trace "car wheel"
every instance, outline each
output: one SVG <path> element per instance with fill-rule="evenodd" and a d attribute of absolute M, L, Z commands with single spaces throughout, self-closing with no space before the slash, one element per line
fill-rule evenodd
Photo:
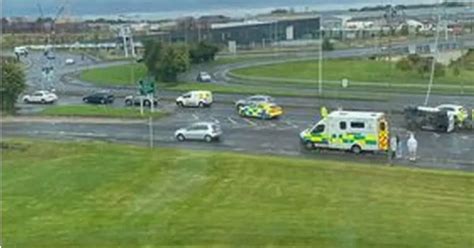
<path fill-rule="evenodd" d="M 183 142 L 181 141 L 185 141 L 186 138 L 185 137 L 183 134 L 178 134 L 176 138 L 178 139 L 176 140 Z"/>
<path fill-rule="evenodd" d="M 184 106 L 183 102 L 177 102 L 177 105 L 180 107 L 184 107 Z"/>
<path fill-rule="evenodd" d="M 83 102 L 88 103 L 88 99 L 87 98 L 83 98 Z"/>
<path fill-rule="evenodd" d="M 29 99 L 25 98 L 27 99 L 24 99 L 24 103 L 28 104 L 29 103 L 30 103 Z"/>
<path fill-rule="evenodd" d="M 355 154 L 360 154 L 362 151 L 361 147 L 358 145 L 353 145 L 351 148 L 351 152 Z"/>
<path fill-rule="evenodd" d="M 204 140 L 208 143 L 212 142 L 212 137 L 208 135 L 207 134 L 204 138 Z"/>
<path fill-rule="evenodd" d="M 130 100 L 126 100 L 125 103 L 126 106 L 132 106 L 132 101 Z"/>
<path fill-rule="evenodd" d="M 144 106 L 148 107 L 152 106 L 151 105 L 150 101 L 147 100 L 143 102 Z"/>
<path fill-rule="evenodd" d="M 103 98 L 100 102 L 102 104 L 106 104 L 106 102 Z"/>
<path fill-rule="evenodd" d="M 202 102 L 201 101 L 198 105 L 198 107 L 203 108 L 204 107 L 204 103 Z"/>
<path fill-rule="evenodd" d="M 41 99 L 41 103 L 44 104 L 45 104 L 46 101 L 43 99 Z"/>
<path fill-rule="evenodd" d="M 236 107 L 236 110 L 238 111 L 244 106 L 242 104 L 238 104 Z"/>
<path fill-rule="evenodd" d="M 311 150 L 314 149 L 314 144 L 310 141 L 306 141 L 304 144 L 304 145 L 307 150 Z"/>

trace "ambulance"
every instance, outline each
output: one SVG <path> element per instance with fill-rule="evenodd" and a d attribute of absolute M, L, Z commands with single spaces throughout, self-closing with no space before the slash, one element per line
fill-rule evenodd
<path fill-rule="evenodd" d="M 320 120 L 317 124 L 312 127 L 307 129 L 300 133 L 300 138 L 302 143 L 308 149 L 330 149 L 350 151 L 356 154 L 366 151 L 377 152 L 387 152 L 389 149 L 389 138 L 388 121 L 384 113 L 377 112 L 345 111 L 339 110 L 330 113 L 327 117 Z"/>

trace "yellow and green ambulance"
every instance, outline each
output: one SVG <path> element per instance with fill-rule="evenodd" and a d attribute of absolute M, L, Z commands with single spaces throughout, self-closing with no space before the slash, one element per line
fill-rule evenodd
<path fill-rule="evenodd" d="M 312 127 L 307 129 L 300 133 L 300 138 L 302 142 L 307 149 L 326 149 L 347 150 L 357 154 L 363 151 L 380 151 L 385 152 L 389 150 L 389 144 L 390 140 L 389 135 L 388 122 L 384 113 L 378 112 L 344 111 L 339 110 L 330 113 L 327 117 L 322 119 Z"/>

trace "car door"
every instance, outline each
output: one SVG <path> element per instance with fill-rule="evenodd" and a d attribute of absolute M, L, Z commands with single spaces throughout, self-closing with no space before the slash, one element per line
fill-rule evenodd
<path fill-rule="evenodd" d="M 41 101 L 43 98 L 44 93 L 40 92 L 37 92 L 33 94 L 33 97 L 32 101 L 35 102 L 41 102 Z"/>
<path fill-rule="evenodd" d="M 186 138 L 191 139 L 199 139 L 200 137 L 200 125 L 195 125 L 188 127 L 186 130 Z"/>
<path fill-rule="evenodd" d="M 183 96 L 183 104 L 186 106 L 192 106 L 191 95 L 192 94 L 186 94 L 184 95 Z"/>
<path fill-rule="evenodd" d="M 200 125 L 196 127 L 196 131 L 195 134 L 196 138 L 194 139 L 198 139 L 200 140 L 204 139 L 204 138 L 208 133 L 208 126 L 206 125 Z"/>

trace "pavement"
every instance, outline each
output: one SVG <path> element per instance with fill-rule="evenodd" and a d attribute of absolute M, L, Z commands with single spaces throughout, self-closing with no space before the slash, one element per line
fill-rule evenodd
<path fill-rule="evenodd" d="M 360 110 L 377 110 L 391 113 L 392 130 L 406 140 L 407 134 L 400 111 L 407 104 L 419 104 L 424 100 L 424 96 L 416 95 L 399 95 L 381 102 L 318 99 L 295 97 L 278 97 L 277 101 L 285 108 L 285 115 L 279 119 L 267 121 L 239 117 L 232 103 L 246 95 L 230 94 L 214 94 L 215 103 L 211 108 L 201 109 L 194 108 L 182 109 L 175 106 L 173 99 L 180 93 L 174 92 L 159 92 L 159 107 L 172 114 L 155 121 L 150 125 L 147 120 L 109 120 L 82 118 L 38 118 L 34 114 L 49 106 L 20 104 L 20 117 L 2 120 L 3 137 L 30 137 L 69 140 L 101 140 L 111 142 L 129 143 L 148 145 L 151 139 L 155 146 L 169 146 L 183 148 L 230 151 L 257 154 L 269 154 L 277 156 L 289 156 L 347 161 L 354 161 L 355 155 L 345 152 L 329 151 L 319 152 L 306 150 L 300 146 L 298 135 L 301 131 L 315 124 L 319 117 L 319 106 L 324 105 L 332 109 L 338 108 Z M 461 170 L 472 171 L 474 167 L 474 132 L 457 132 L 448 134 L 420 131 L 415 133 L 419 143 L 418 161 L 413 164 L 404 159 L 394 162 L 398 165 Z M 78 80 L 73 74 L 85 69 L 104 67 L 121 64 L 125 62 L 101 63 L 89 58 L 82 60 L 79 56 L 66 53 L 57 53 L 55 69 L 56 86 L 60 98 L 57 105 L 82 104 L 82 95 L 88 92 L 106 89 L 111 91 L 119 97 L 111 107 L 124 107 L 123 96 L 134 93 L 135 89 L 128 87 L 115 87 L 101 88 Z M 225 137 L 218 143 L 209 144 L 200 142 L 177 142 L 173 136 L 175 130 L 198 121 L 212 121 L 221 124 Z M 41 68 L 44 63 L 41 54 L 32 53 L 27 60 L 28 67 L 27 78 L 31 91 L 42 87 Z M 431 104 L 458 103 L 473 108 L 474 101 L 472 97 L 452 96 L 433 96 Z M 356 159 L 366 163 L 386 164 L 387 158 L 386 154 L 364 154 Z M 336 52 L 334 56 L 362 56 L 370 50 L 364 49 Z M 207 69 L 215 69 L 215 73 L 222 73 L 231 67 L 244 66 L 238 63 L 232 65 L 219 66 Z M 62 62 L 71 57 L 77 61 L 76 65 L 67 66 Z M 258 63 L 268 63 L 277 61 L 271 58 Z M 222 84 L 229 83 L 223 79 Z M 199 71 L 204 68 L 194 68 Z M 187 75 L 192 75 L 193 71 Z"/>

